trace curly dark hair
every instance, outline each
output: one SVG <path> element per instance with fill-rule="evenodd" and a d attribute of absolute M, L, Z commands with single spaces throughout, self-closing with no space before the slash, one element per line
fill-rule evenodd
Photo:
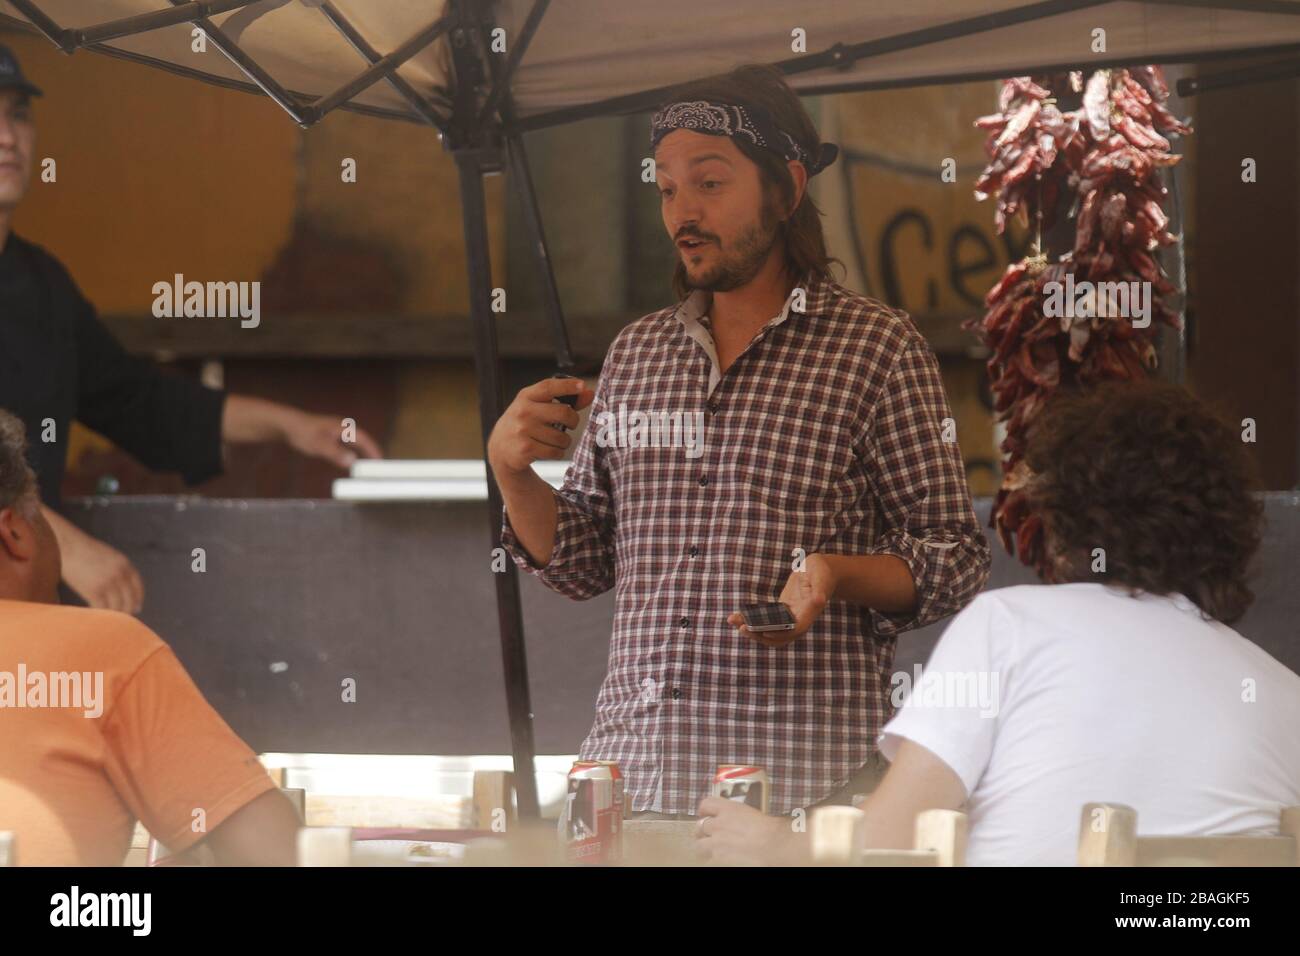
<path fill-rule="evenodd" d="M 0 510 L 11 507 L 19 508 L 26 517 L 31 517 L 37 503 L 35 477 L 27 461 L 25 428 L 21 420 L 0 407 Z"/>
<path fill-rule="evenodd" d="M 1151 380 L 1109 383 L 1084 391 L 1059 393 L 1048 404 L 1029 435 L 1025 458 L 1031 476 L 1027 487 L 1030 506 L 1042 516 L 1053 581 L 1102 581 L 1156 594 L 1182 593 L 1208 617 L 1229 624 L 1243 616 L 1255 596 L 1247 584 L 1248 567 L 1260 544 L 1263 510 L 1258 475 L 1237 431 L 1183 387 Z M 1104 548 L 1104 573 L 1092 571 L 1095 548 Z"/>

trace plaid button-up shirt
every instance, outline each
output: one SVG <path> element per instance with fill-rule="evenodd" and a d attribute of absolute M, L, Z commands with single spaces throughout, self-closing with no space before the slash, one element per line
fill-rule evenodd
<path fill-rule="evenodd" d="M 891 712 L 889 679 L 897 634 L 956 612 L 984 586 L 989 568 L 988 544 L 974 514 L 957 443 L 943 440 L 944 420 L 951 417 L 934 354 L 906 314 L 809 275 L 728 369 L 721 373 L 708 323 L 709 292 L 696 291 L 680 304 L 644 317 L 622 330 L 608 350 L 589 419 L 557 497 L 558 521 L 553 553 L 543 569 L 532 560 L 505 519 L 502 539 L 518 565 L 561 594 L 580 600 L 617 589 L 608 669 L 581 757 L 618 761 L 635 810 L 694 813 L 720 763 L 763 766 L 772 782 L 771 812 L 783 814 L 826 798 L 867 761 Z M 908 564 L 920 600 L 911 613 L 885 613 L 842 601 L 830 601 L 808 633 L 779 649 L 740 636 L 725 618 L 746 604 L 777 600 L 800 553 L 896 555 Z M 704 421 L 701 448 L 670 447 L 671 429 L 661 429 L 656 447 L 635 441 L 635 413 Z"/>

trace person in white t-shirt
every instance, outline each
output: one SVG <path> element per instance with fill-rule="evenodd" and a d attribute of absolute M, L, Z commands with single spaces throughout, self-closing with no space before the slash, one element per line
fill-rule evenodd
<path fill-rule="evenodd" d="M 1181 387 L 1144 381 L 1054 399 L 1031 435 L 1025 458 L 1031 507 L 1043 519 L 1046 584 L 985 591 L 953 619 L 919 676 L 895 674 L 896 691 L 911 693 L 879 739 L 892 767 L 864 805 L 868 847 L 910 848 L 916 813 L 932 808 L 963 809 L 969 816 L 968 865 L 1073 865 L 1082 806 L 1096 800 L 1134 806 L 1143 835 L 1276 835 L 1280 809 L 1300 803 L 1300 677 L 1227 625 L 1241 617 L 1253 599 L 1246 572 L 1259 543 L 1262 510 L 1250 461 L 1237 433 Z M 784 818 L 764 817 L 747 808 L 710 797 L 701 804 L 700 846 L 715 860 L 735 862 L 808 863 L 809 841 Z"/>

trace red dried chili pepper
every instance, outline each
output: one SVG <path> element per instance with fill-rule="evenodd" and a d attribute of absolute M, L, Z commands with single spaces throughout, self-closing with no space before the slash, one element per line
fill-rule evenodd
<path fill-rule="evenodd" d="M 988 131 L 985 146 L 991 161 L 975 185 L 978 199 L 996 196 L 995 225 L 1000 233 L 1011 215 L 1034 217 L 1049 229 L 1063 189 L 1076 197 L 1074 248 L 1049 263 L 1040 258 L 1011 264 L 985 298 L 986 314 L 965 323 L 991 349 L 988 366 L 995 413 L 1006 426 L 1002 482 L 990 522 L 1006 548 L 1031 565 L 1050 580 L 1040 518 L 1034 514 L 1025 492 L 1027 477 L 1023 457 L 1028 427 L 1058 388 L 1088 387 L 1106 380 L 1140 377 L 1155 367 L 1154 325 L 1179 325 L 1179 319 L 1159 297 L 1175 291 L 1152 254 L 1176 241 L 1161 203 L 1167 196 L 1158 172 L 1179 162 L 1166 136 L 1189 134 L 1190 128 L 1167 110 L 1168 88 L 1158 67 L 1098 70 L 1086 79 L 1078 73 L 1008 79 L 999 94 L 999 113 L 979 118 L 975 125 Z M 1044 312 L 1048 283 L 1064 281 L 1069 274 L 1076 283 L 1150 283 L 1150 326 L 1137 328 L 1130 318 L 1111 314 L 1110 301 L 1095 287 L 1059 317 Z M 1083 92 L 1081 108 L 1062 112 L 1052 100 L 1053 89 Z M 1073 306 L 1082 302 L 1085 314 L 1074 314 Z"/>

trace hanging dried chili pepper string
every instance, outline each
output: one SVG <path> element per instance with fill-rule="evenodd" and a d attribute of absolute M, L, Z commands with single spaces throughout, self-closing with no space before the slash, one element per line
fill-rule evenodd
<path fill-rule="evenodd" d="M 1164 107 L 1169 94 L 1159 67 L 1097 70 L 1086 80 L 1077 72 L 1040 78 L 1020 77 L 1005 80 L 999 99 L 999 113 L 977 119 L 976 126 L 990 131 L 985 145 L 991 161 L 975 185 L 978 200 L 996 194 L 995 227 L 1000 234 L 1011 217 L 1023 220 L 1033 206 L 1035 234 L 1034 254 L 1012 264 L 986 297 L 987 314 L 966 324 L 992 351 L 988 366 L 996 416 L 1005 425 L 1003 477 L 990 522 L 1005 547 L 1016 555 L 1050 580 L 1039 521 L 1028 502 L 1023 454 L 1028 429 L 1055 389 L 1144 376 L 1155 366 L 1155 324 L 1135 326 L 1132 315 L 1044 314 L 1045 286 L 1066 280 L 1091 283 L 1148 283 L 1150 317 L 1178 329 L 1182 323 L 1161 298 L 1173 290 L 1152 253 L 1174 241 L 1161 205 L 1167 195 L 1158 170 L 1178 162 L 1163 134 L 1187 134 L 1191 130 Z M 1069 211 L 1076 217 L 1073 248 L 1051 259 L 1042 245 L 1043 229 L 1052 227 L 1064 191 L 1073 193 Z M 1080 109 L 1060 111 L 1052 87 L 1083 93 Z"/>

